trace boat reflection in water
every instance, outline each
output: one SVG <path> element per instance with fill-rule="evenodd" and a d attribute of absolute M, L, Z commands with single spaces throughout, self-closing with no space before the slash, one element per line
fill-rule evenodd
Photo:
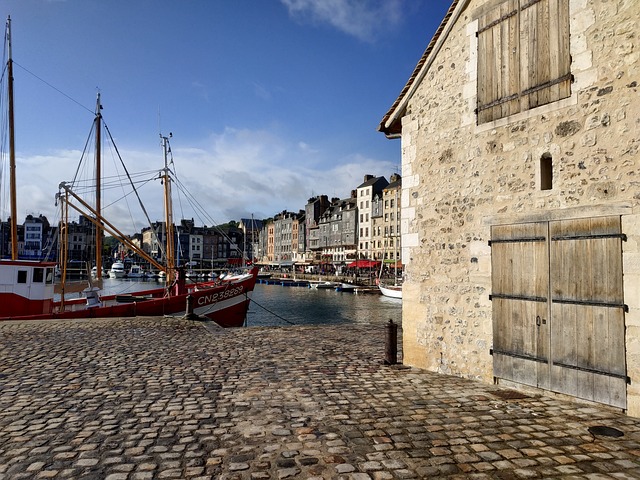
<path fill-rule="evenodd" d="M 358 294 L 337 292 L 333 289 L 319 289 L 299 287 L 284 287 L 276 285 L 257 284 L 254 289 L 252 300 L 249 308 L 247 325 L 251 327 L 264 326 L 285 326 L 291 323 L 298 325 L 352 323 L 367 323 L 381 326 L 391 320 L 400 325 L 402 314 L 402 303 L 397 300 L 377 294 Z"/>

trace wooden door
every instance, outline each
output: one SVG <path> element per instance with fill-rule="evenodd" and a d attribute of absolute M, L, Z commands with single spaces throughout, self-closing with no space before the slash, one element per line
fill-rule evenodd
<path fill-rule="evenodd" d="M 626 409 L 626 380 L 625 339 L 622 262 L 622 237 L 619 217 L 599 217 L 588 219 L 556 221 L 550 223 L 551 303 L 551 380 L 552 390 Z"/>
<path fill-rule="evenodd" d="M 548 318 L 549 265 L 547 240 L 548 234 L 548 224 L 543 222 L 516 225 L 492 226 L 492 283 L 494 376 L 508 379 L 521 383 L 547 389 L 549 388 L 549 352 L 548 325 L 541 323 Z"/>
<path fill-rule="evenodd" d="M 626 376 L 622 271 L 622 238 L 619 216 L 498 226 L 492 227 L 492 279 L 494 376 L 626 409 Z"/>

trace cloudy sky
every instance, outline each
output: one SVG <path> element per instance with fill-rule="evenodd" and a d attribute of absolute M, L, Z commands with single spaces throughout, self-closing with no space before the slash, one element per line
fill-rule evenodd
<path fill-rule="evenodd" d="M 150 179 L 163 165 L 159 134 L 172 134 L 171 145 L 175 169 L 182 185 L 200 207 L 194 212 L 185 194 L 174 195 L 175 216 L 194 217 L 199 225 L 251 217 L 265 219 L 283 210 L 298 211 L 312 195 L 346 198 L 368 173 L 388 177 L 400 169 L 400 141 L 387 139 L 375 128 L 400 92 L 448 8 L 448 0 L 2 0 L 0 13 L 12 19 L 19 221 L 29 214 L 43 214 L 55 221 L 58 217 L 54 200 L 60 182 L 74 178 L 90 133 L 98 91 L 102 100 L 104 120 L 130 173 L 147 171 Z M 143 219 L 131 195 L 124 206 L 112 202 L 125 195 L 124 190 L 105 188 L 106 216 L 112 215 L 124 230 L 123 218 Z M 151 180 L 139 188 L 152 221 L 162 219 L 161 185 Z M 104 146 L 104 176 L 123 172 L 113 148 Z M 2 166 L 0 218 L 8 218 L 8 167 Z M 90 170 L 87 152 L 81 171 Z"/>

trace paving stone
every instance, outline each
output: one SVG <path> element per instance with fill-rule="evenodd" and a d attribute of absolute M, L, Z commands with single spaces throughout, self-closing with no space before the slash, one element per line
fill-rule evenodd
<path fill-rule="evenodd" d="M 232 329 L 216 335 L 200 323 L 170 318 L 137 318 L 36 323 L 0 322 L 0 373 L 4 374 L 0 391 L 0 478 L 125 479 L 131 480 L 216 478 L 230 480 L 286 478 L 376 480 L 426 478 L 474 479 L 487 478 L 640 478 L 640 421 L 603 406 L 573 403 L 537 394 L 514 400 L 502 400 L 492 393 L 501 387 L 409 368 L 384 367 L 384 324 Z M 608 425 L 624 432 L 623 438 L 593 437 L 587 429 L 594 425 Z"/>

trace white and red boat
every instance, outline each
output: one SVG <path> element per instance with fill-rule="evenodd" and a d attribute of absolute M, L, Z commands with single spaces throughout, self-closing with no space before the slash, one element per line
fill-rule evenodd
<path fill-rule="evenodd" d="M 66 216 L 61 223 L 61 258 L 62 272 L 60 285 L 54 285 L 56 263 L 18 259 L 17 244 L 15 161 L 13 130 L 13 83 L 10 24 L 9 17 L 6 37 L 8 48 L 7 78 L 8 82 L 11 208 L 11 260 L 0 260 L 0 320 L 33 320 L 177 315 L 186 313 L 209 319 L 224 327 L 238 327 L 244 324 L 258 272 L 258 267 L 250 268 L 247 272 L 217 280 L 194 284 L 187 284 L 185 272 L 175 263 L 174 229 L 171 201 L 171 177 L 167 157 L 170 150 L 167 137 L 161 137 L 164 151 L 164 167 L 159 176 L 164 186 L 165 202 L 166 250 L 163 264 L 152 258 L 133 243 L 102 215 L 100 204 L 100 150 L 101 108 L 99 95 L 97 100 L 95 121 L 96 143 L 96 203 L 93 207 L 73 192 L 73 183 L 61 182 L 58 197 Z M 65 299 L 66 281 L 66 237 L 69 206 L 79 212 L 96 226 L 96 271 L 102 271 L 101 248 L 103 232 L 107 231 L 147 261 L 166 276 L 165 286 L 124 295 L 101 295 L 99 288 L 89 283 L 81 298 Z M 57 296 L 55 289 L 62 291 Z"/>
<path fill-rule="evenodd" d="M 69 300 L 54 300 L 54 269 L 56 264 L 52 262 L 39 262 L 23 260 L 0 260 L 0 320 L 32 320 L 119 317 L 183 315 L 187 310 L 187 299 L 189 296 L 193 313 L 211 320 L 224 327 L 236 327 L 243 326 L 257 276 L 257 267 L 244 274 L 232 277 L 227 281 L 209 282 L 197 284 L 188 284 L 178 278 L 170 290 L 163 287 L 141 291 L 128 295 L 116 295 L 100 296 L 97 287 L 85 289 L 83 298 L 76 298 Z"/>

